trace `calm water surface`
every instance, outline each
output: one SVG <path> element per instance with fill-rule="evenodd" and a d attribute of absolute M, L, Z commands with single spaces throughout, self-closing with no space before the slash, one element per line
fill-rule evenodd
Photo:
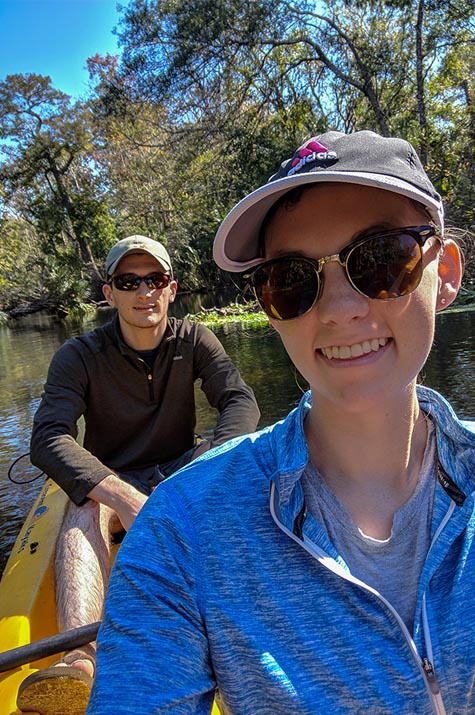
<path fill-rule="evenodd" d="M 43 481 L 43 477 L 28 484 L 13 484 L 8 478 L 7 473 L 13 462 L 28 451 L 32 419 L 39 402 L 50 359 L 57 348 L 67 338 L 93 328 L 111 316 L 105 312 L 96 322 L 77 327 L 53 322 L 50 318 L 36 316 L 23 321 L 12 329 L 0 328 L 0 574 L 3 568 L 17 534 Z M 261 425 L 269 424 L 283 417 L 298 401 L 305 388 L 305 381 L 296 372 L 286 354 L 277 335 L 268 329 L 247 330 L 238 325 L 217 331 L 218 336 L 247 383 L 253 386 L 262 414 Z M 423 375 L 424 383 L 442 392 L 449 400 L 460 417 L 475 418 L 475 310 L 438 315 L 436 330 L 436 341 Z M 198 430 L 201 435 L 209 434 L 215 423 L 216 413 L 197 389 Z M 38 471 L 30 466 L 27 458 L 23 458 L 11 469 L 14 479 L 25 481 L 34 477 Z M 173 307 L 176 316 L 199 310 L 196 296 L 182 296 Z M 208 300 L 204 297 L 199 299 L 205 308 L 217 303 L 214 296 Z"/>

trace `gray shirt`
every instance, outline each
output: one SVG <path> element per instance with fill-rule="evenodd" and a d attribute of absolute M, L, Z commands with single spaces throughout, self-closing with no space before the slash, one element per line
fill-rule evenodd
<path fill-rule="evenodd" d="M 302 477 L 305 496 L 308 510 L 325 529 L 329 538 L 355 577 L 374 588 L 389 601 L 412 633 L 416 605 L 418 584 L 425 559 L 430 546 L 432 513 L 436 479 L 436 443 L 433 423 L 428 419 L 429 433 L 418 484 L 412 496 L 395 514 L 390 538 L 379 540 L 365 535 L 352 519 L 348 511 L 310 462 Z"/>

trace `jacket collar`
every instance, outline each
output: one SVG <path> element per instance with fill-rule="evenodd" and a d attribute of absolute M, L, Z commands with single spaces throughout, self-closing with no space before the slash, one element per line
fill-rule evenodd
<path fill-rule="evenodd" d="M 418 386 L 417 391 L 421 408 L 431 417 L 436 427 L 437 452 L 441 472 L 439 476 L 439 480 L 445 490 L 454 500 L 458 504 L 475 490 L 475 482 L 473 472 L 473 466 L 475 462 L 475 422 L 463 421 L 458 419 L 450 404 L 438 393 L 424 386 Z"/>
<path fill-rule="evenodd" d="M 435 424 L 439 460 L 443 470 L 441 476 L 445 475 L 462 494 L 462 499 L 473 492 L 475 488 L 475 480 L 473 474 L 473 466 L 475 462 L 475 422 L 460 421 L 447 401 L 435 391 L 423 386 L 417 386 L 417 394 L 422 409 L 428 413 Z M 311 394 L 309 390 L 303 396 L 298 406 L 282 421 L 273 426 L 271 433 L 271 445 L 274 461 L 272 480 L 275 484 L 281 509 L 287 511 L 288 506 L 294 515 L 301 507 L 301 488 L 295 489 L 309 460 L 308 450 L 303 427 L 304 420 L 312 404 Z M 443 487 L 450 495 L 450 489 Z"/>
<path fill-rule="evenodd" d="M 111 322 L 114 337 L 120 351 L 124 355 L 128 355 L 136 358 L 137 354 L 124 340 L 122 333 L 118 314 L 116 313 Z M 172 340 L 175 340 L 177 336 L 177 326 L 176 319 L 168 317 L 165 333 L 160 344 L 163 344 Z"/>

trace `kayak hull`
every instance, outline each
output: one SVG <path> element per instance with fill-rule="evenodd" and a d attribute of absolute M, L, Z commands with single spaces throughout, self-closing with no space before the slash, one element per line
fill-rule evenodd
<path fill-rule="evenodd" d="M 67 505 L 67 496 L 55 483 L 48 479 L 41 490 L 18 536 L 6 565 L 0 584 L 0 641 L 3 652 L 55 634 L 58 630 L 56 621 L 54 597 L 53 568 L 55 545 L 57 537 Z M 35 662 L 0 673 L 0 715 L 8 715 L 19 712 L 16 707 L 16 700 L 19 684 L 32 672 L 40 668 L 46 667 L 58 659 L 58 655 L 44 658 Z"/>
<path fill-rule="evenodd" d="M 4 656 L 7 651 L 56 635 L 58 631 L 54 593 L 54 557 L 57 538 L 68 503 L 68 497 L 52 480 L 47 479 L 20 531 L 4 570 L 0 584 L 0 648 Z M 17 715 L 21 712 L 16 707 L 18 688 L 26 677 L 40 669 L 50 666 L 62 656 L 60 652 L 0 673 L 0 715 Z M 212 715 L 220 715 L 218 708 L 214 703 Z"/>

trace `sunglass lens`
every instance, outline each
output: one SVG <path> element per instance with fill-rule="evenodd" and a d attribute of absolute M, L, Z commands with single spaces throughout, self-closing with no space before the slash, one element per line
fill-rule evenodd
<path fill-rule="evenodd" d="M 115 287 L 119 290 L 124 291 L 129 291 L 136 290 L 140 284 L 140 280 L 138 276 L 134 274 L 124 274 L 117 276 L 112 279 Z"/>
<path fill-rule="evenodd" d="M 253 285 L 256 296 L 261 306 L 268 316 L 278 320 L 288 320 L 304 314 L 310 309 L 316 300 L 319 290 L 319 276 L 311 264 L 303 260 L 290 258 L 288 259 L 278 259 L 257 269 L 253 275 Z"/>
<path fill-rule="evenodd" d="M 153 289 L 159 289 L 168 286 L 170 279 L 168 275 L 161 273 L 154 273 L 146 276 L 145 281 L 147 284 L 147 286 Z"/>
<path fill-rule="evenodd" d="M 374 299 L 387 300 L 400 297 L 411 293 L 419 284 L 423 271 L 421 249 L 414 237 L 408 234 L 401 233 L 396 235 L 380 236 L 369 239 L 350 252 L 347 261 L 347 271 L 353 284 L 358 290 L 369 298 Z"/>

